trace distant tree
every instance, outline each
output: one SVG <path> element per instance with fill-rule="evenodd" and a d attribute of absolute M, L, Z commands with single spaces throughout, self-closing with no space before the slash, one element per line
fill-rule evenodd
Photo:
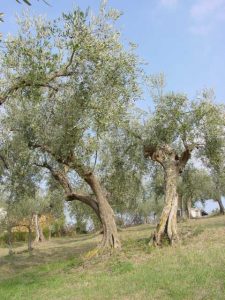
<path fill-rule="evenodd" d="M 188 165 L 184 171 L 178 186 L 178 193 L 180 201 L 180 207 L 182 211 L 182 215 L 184 218 L 185 214 L 190 219 L 190 210 L 195 204 L 198 200 L 204 204 L 206 200 L 211 199 L 214 191 L 214 185 L 213 180 L 208 170 L 195 168 L 193 165 Z"/>
<path fill-rule="evenodd" d="M 28 251 L 31 252 L 32 248 L 32 234 L 33 212 L 33 202 L 31 198 L 27 198 L 23 195 L 24 196 L 19 198 L 21 199 L 14 200 L 9 196 L 4 196 L 5 199 L 1 204 L 4 209 L 5 213 L 6 213 L 4 219 L 1 220 L 1 226 L 7 230 L 9 253 L 10 255 L 13 254 L 13 229 L 17 227 L 18 228 L 26 228 L 28 231 Z"/>
<path fill-rule="evenodd" d="M 87 206 L 85 206 L 78 202 L 72 202 L 69 207 L 70 217 L 74 219 L 75 223 L 75 229 L 77 233 L 85 233 L 87 230 L 88 222 L 93 222 L 94 214 L 93 214 L 91 209 Z"/>
<path fill-rule="evenodd" d="M 49 206 L 48 201 L 45 197 L 40 197 L 39 192 L 40 188 L 39 187 L 41 179 L 41 175 L 38 167 L 32 164 L 29 153 L 22 140 L 14 138 L 10 140 L 5 136 L 4 129 L 1 136 L 2 144 L 0 150 L 0 181 L 2 192 L 5 196 L 5 205 L 7 214 L 7 218 L 6 218 L 8 230 L 16 226 L 23 226 L 27 228 L 29 233 L 28 238 L 28 249 L 31 250 L 31 233 L 32 225 L 35 224 L 36 233 L 39 239 L 43 240 L 43 234 L 38 222 L 38 215 L 42 214 L 46 209 Z M 11 235 L 10 230 L 8 235 Z M 36 224 L 34 221 L 35 218 Z"/>
<path fill-rule="evenodd" d="M 205 165 L 210 171 L 210 172 L 214 185 L 212 196 L 213 200 L 218 203 L 221 215 L 222 214 L 224 214 L 224 207 L 222 202 L 222 198 L 225 194 L 225 132 L 220 136 L 218 136 L 218 128 L 215 128 L 207 137 L 209 146 L 205 149 L 204 150 L 204 157 L 203 162 Z"/>
<path fill-rule="evenodd" d="M 27 228 L 28 232 L 28 240 L 27 238 L 28 245 L 28 251 L 31 252 L 33 248 L 32 247 L 32 231 L 33 215 L 33 211 L 34 207 L 33 206 L 35 202 L 33 198 L 27 198 L 26 195 L 21 195 L 20 199 L 16 199 L 18 200 L 12 202 L 8 199 L 8 209 L 7 214 L 9 217 L 9 219 L 12 218 L 16 219 L 17 221 L 12 228 L 14 227 L 18 227 L 19 228 L 23 227 Z"/>
<path fill-rule="evenodd" d="M 12 255 L 13 253 L 13 243 L 12 232 L 12 228 L 18 224 L 18 216 L 15 210 L 15 206 L 11 205 L 10 205 L 9 201 L 7 204 L 3 198 L 5 197 L 2 197 L 1 202 L 1 208 L 4 209 L 4 214 L 5 215 L 1 216 L 0 223 L 2 233 L 7 232 L 7 241 L 9 253 L 9 255 Z"/>
<path fill-rule="evenodd" d="M 33 221 L 34 226 L 35 230 L 35 238 L 34 242 L 36 243 L 45 241 L 45 238 L 40 222 L 41 215 L 42 216 L 50 211 L 49 206 L 50 205 L 48 197 L 38 195 L 38 193 L 37 192 L 34 198 L 33 197 L 33 202 L 31 205 Z"/>

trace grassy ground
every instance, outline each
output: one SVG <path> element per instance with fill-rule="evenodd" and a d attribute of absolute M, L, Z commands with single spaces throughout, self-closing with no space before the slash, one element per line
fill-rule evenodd
<path fill-rule="evenodd" d="M 150 234 L 153 229 L 150 225 L 144 225 L 123 230 L 120 234 L 123 244 L 123 250 L 119 253 L 114 253 L 110 256 L 100 257 L 90 260 L 84 259 L 85 253 L 96 245 L 101 237 L 93 235 L 86 235 L 70 238 L 54 239 L 37 247 L 30 257 L 23 246 L 15 249 L 17 253 L 12 257 L 7 256 L 7 249 L 0 249 L 0 300 L 22 299 L 31 300 L 39 299 L 43 300 L 62 299 L 130 299 L 185 299 L 189 300 L 208 299 L 216 300 L 225 299 L 225 217 L 216 217 L 199 220 L 193 220 L 179 224 L 180 233 L 183 237 L 181 243 L 175 247 L 166 247 L 159 249 L 150 248 L 147 244 Z"/>

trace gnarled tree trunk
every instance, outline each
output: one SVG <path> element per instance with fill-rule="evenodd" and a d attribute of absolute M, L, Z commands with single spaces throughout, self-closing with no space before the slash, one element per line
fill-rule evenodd
<path fill-rule="evenodd" d="M 114 213 L 107 199 L 105 191 L 103 190 L 99 181 L 97 177 L 91 172 L 81 165 L 74 164 L 74 160 L 73 159 L 71 165 L 67 162 L 68 166 L 76 170 L 82 179 L 83 178 L 93 191 L 95 198 L 89 195 L 84 195 L 76 193 L 73 189 L 65 173 L 61 170 L 56 171 L 48 165 L 45 165 L 51 172 L 53 176 L 61 185 L 66 193 L 66 197 L 67 201 L 71 201 L 76 200 L 80 201 L 86 204 L 92 208 L 96 214 L 101 223 L 103 227 L 103 238 L 100 245 L 100 248 L 113 248 L 117 249 L 121 248 L 121 244 L 118 235 L 115 219 Z"/>
<path fill-rule="evenodd" d="M 162 244 L 163 237 L 167 238 L 172 245 L 178 239 L 177 230 L 177 214 L 178 200 L 177 183 L 179 175 L 182 173 L 187 163 L 191 156 L 191 153 L 196 146 L 197 145 L 188 145 L 184 142 L 185 150 L 179 155 L 173 147 L 167 144 L 159 147 L 152 145 L 144 145 L 144 154 L 146 158 L 149 157 L 154 161 L 158 162 L 164 168 L 165 182 L 165 205 L 155 232 L 153 236 L 153 242 L 156 246 Z"/>
<path fill-rule="evenodd" d="M 39 222 L 39 218 L 38 214 L 34 214 L 34 224 L 36 236 L 34 242 L 36 243 L 40 242 L 44 242 L 45 240 L 45 238 L 41 227 Z"/>
<path fill-rule="evenodd" d="M 220 211 L 220 214 L 225 214 L 224 206 L 223 205 L 222 200 L 223 199 L 219 198 L 215 200 L 218 202 Z"/>
<path fill-rule="evenodd" d="M 98 204 L 99 211 L 99 215 L 103 228 L 103 237 L 100 246 L 102 248 L 113 248 L 117 249 L 121 248 L 121 244 L 118 235 L 114 212 L 109 204 L 107 199 L 106 194 L 102 188 L 98 179 L 94 174 L 90 173 L 86 175 L 85 176 L 85 180 L 89 185 L 93 191 L 96 197 Z"/>
<path fill-rule="evenodd" d="M 84 195 L 76 193 L 72 187 L 66 175 L 66 173 L 61 170 L 54 170 L 51 166 L 46 163 L 40 165 L 49 169 L 53 176 L 61 185 L 66 193 L 66 197 L 67 201 L 71 201 L 76 200 L 80 201 L 86 204 L 92 208 L 95 212 L 102 224 L 103 228 L 103 238 L 99 247 L 103 249 L 108 248 L 113 248 L 117 249 L 121 248 L 121 244 L 118 235 L 115 219 L 114 213 L 107 199 L 106 194 L 101 185 L 98 179 L 91 170 L 83 165 L 74 157 L 73 153 L 71 153 L 66 160 L 59 157 L 57 159 L 58 162 L 76 171 L 81 178 L 85 180 L 92 190 L 95 196 L 95 198 L 89 195 Z M 54 156 L 54 154 L 49 148 L 42 145 L 35 145 L 38 147 Z"/>
<path fill-rule="evenodd" d="M 177 214 L 178 200 L 177 185 L 177 181 L 178 177 L 177 168 L 171 164 L 165 168 L 165 205 L 155 232 L 153 237 L 153 241 L 155 245 L 161 245 L 163 238 L 168 239 L 171 244 L 178 239 L 177 232 Z"/>

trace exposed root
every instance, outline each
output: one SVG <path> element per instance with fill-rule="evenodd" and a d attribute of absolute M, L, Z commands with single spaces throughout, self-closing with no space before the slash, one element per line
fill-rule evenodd
<path fill-rule="evenodd" d="M 100 243 L 97 247 L 89 251 L 84 255 L 84 259 L 87 260 L 91 259 L 98 256 L 105 255 L 111 255 L 116 251 L 121 250 L 121 245 L 118 239 L 117 244 L 113 238 L 111 239 L 107 238 L 107 235 L 103 235 L 102 241 Z"/>

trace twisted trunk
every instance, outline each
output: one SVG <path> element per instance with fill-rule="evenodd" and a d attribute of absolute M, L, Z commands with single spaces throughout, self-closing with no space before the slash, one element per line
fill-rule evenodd
<path fill-rule="evenodd" d="M 41 227 L 39 222 L 39 218 L 38 214 L 34 214 L 34 224 L 36 236 L 34 242 L 36 243 L 40 242 L 44 242 L 45 240 L 45 238 Z"/>
<path fill-rule="evenodd" d="M 165 180 L 165 205 L 155 232 L 153 236 L 153 241 L 154 245 L 161 245 L 164 237 L 169 240 L 170 244 L 173 244 L 178 239 L 177 230 L 177 214 L 178 200 L 177 183 L 179 175 L 182 173 L 187 163 L 191 156 L 191 152 L 195 149 L 197 145 L 193 144 L 189 145 L 184 140 L 184 150 L 180 156 L 174 148 L 167 144 L 160 147 L 157 147 L 153 145 L 144 145 L 144 154 L 146 158 L 149 157 L 154 161 L 158 162 L 164 168 Z"/>
<path fill-rule="evenodd" d="M 99 247 L 103 249 L 108 248 L 121 249 L 121 244 L 118 235 L 115 217 L 114 213 L 107 199 L 106 192 L 102 187 L 100 182 L 97 176 L 93 172 L 90 168 L 89 168 L 80 163 L 82 162 L 77 161 L 73 154 L 68 158 L 67 162 L 63 161 L 67 166 L 75 170 L 81 178 L 83 178 L 85 182 L 89 185 L 95 196 L 95 200 L 93 203 L 93 199 L 89 197 L 84 197 L 87 201 L 86 203 L 94 209 L 103 227 L 103 237 Z M 71 188 L 66 187 L 70 193 L 71 192 Z"/>
<path fill-rule="evenodd" d="M 103 238 L 100 245 L 100 248 L 113 248 L 117 249 L 121 247 L 121 244 L 119 240 L 114 213 L 107 199 L 106 194 L 101 185 L 98 179 L 91 170 L 78 161 L 72 152 L 65 160 L 60 157 L 55 158 L 61 164 L 76 171 L 79 176 L 89 185 L 93 192 L 95 196 L 95 198 L 89 195 L 84 195 L 76 193 L 70 183 L 67 177 L 65 172 L 61 170 L 54 170 L 49 164 L 45 163 L 39 166 L 47 168 L 51 172 L 53 176 L 60 184 L 63 188 L 65 192 L 67 201 L 71 201 L 76 200 L 80 201 L 86 204 L 92 208 L 95 212 L 103 226 Z M 44 145 L 36 145 L 34 146 L 42 149 L 42 150 L 47 152 L 54 156 L 56 155 L 46 146 Z"/>
<path fill-rule="evenodd" d="M 98 204 L 99 211 L 99 215 L 103 228 L 103 237 L 100 246 L 102 248 L 113 248 L 117 249 L 121 248 L 121 244 L 118 235 L 114 212 L 109 204 L 105 193 L 103 190 L 97 177 L 91 173 L 85 176 L 85 180 L 89 185 L 93 191 L 96 197 Z"/>
<path fill-rule="evenodd" d="M 178 202 L 177 183 L 178 175 L 177 168 L 171 164 L 170 166 L 164 168 L 165 172 L 165 205 L 155 232 L 153 238 L 154 245 L 161 245 L 164 238 L 168 240 L 172 244 L 178 239 L 177 232 L 177 212 Z"/>

